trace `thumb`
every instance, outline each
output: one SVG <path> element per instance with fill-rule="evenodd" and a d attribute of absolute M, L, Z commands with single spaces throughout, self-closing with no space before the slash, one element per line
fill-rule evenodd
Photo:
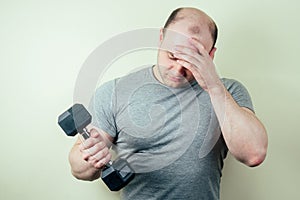
<path fill-rule="evenodd" d="M 101 137 L 101 135 L 99 131 L 95 128 L 91 128 L 89 132 L 90 132 L 90 137 L 97 138 Z"/>

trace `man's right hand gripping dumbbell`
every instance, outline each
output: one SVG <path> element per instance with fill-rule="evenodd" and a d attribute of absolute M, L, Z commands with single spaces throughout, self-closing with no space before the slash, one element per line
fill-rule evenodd
<path fill-rule="evenodd" d="M 109 150 L 112 141 L 109 135 L 99 130 L 95 127 L 90 126 L 87 128 L 90 134 L 88 138 L 84 140 L 83 136 L 80 136 L 71 150 L 72 151 L 69 157 L 70 162 L 72 166 L 72 174 L 77 178 L 85 180 L 93 180 L 100 177 L 101 171 L 105 166 L 105 164 L 110 162 L 112 156 Z M 83 166 L 86 165 L 88 166 L 81 168 L 77 166 Z M 83 163 L 78 164 L 81 160 Z M 96 175 L 91 177 L 91 173 L 92 174 Z"/>
<path fill-rule="evenodd" d="M 80 104 L 76 104 L 59 116 L 58 122 L 61 127 L 68 136 L 74 136 L 78 133 L 80 133 L 83 140 L 79 139 L 78 140 L 72 149 L 69 158 L 72 168 L 72 172 L 75 177 L 84 180 L 95 180 L 101 176 L 102 179 L 111 191 L 118 191 L 129 183 L 134 178 L 134 173 L 128 162 L 123 159 L 118 159 L 113 162 L 110 161 L 111 157 L 111 153 L 109 152 L 109 148 L 113 141 L 113 139 L 110 135 L 91 126 L 91 116 L 85 108 Z"/>

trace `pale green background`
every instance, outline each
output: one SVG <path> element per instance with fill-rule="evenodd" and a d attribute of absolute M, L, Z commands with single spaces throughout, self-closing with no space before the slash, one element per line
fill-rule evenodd
<path fill-rule="evenodd" d="M 183 1 L 178 0 L 168 1 L 157 0 L 145 1 L 138 0 L 126 1 L 98 1 L 18 0 L 0 0 L 0 90 L 1 94 L 0 183 L 0 200 L 30 200 L 34 199 L 51 200 L 62 200 L 66 199 L 79 200 L 118 199 L 116 194 L 109 193 L 100 181 L 90 182 L 78 181 L 71 176 L 67 158 L 69 149 L 74 142 L 74 138 L 66 138 L 57 124 L 57 116 L 72 104 L 74 84 L 83 62 L 96 47 L 114 35 L 133 29 L 149 27 L 161 27 L 171 10 L 180 6 L 195 6 L 204 10 L 216 20 L 220 30 L 220 36 L 217 45 L 216 64 L 221 75 L 238 79 L 246 85 L 252 97 L 257 114 L 264 123 L 268 131 L 269 137 L 268 155 L 263 165 L 253 169 L 244 166 L 230 157 L 227 159 L 222 180 L 221 200 L 266 200 L 299 199 L 300 161 L 299 152 L 300 96 L 299 92 L 300 24 L 300 0 L 253 0 L 249 1 L 233 0 L 219 1 L 215 0 Z M 119 70 L 124 64 L 132 66 L 155 62 L 155 53 L 147 51 L 140 51 L 128 55 L 116 62 L 105 76 L 105 80 L 118 76 L 126 72 Z"/>

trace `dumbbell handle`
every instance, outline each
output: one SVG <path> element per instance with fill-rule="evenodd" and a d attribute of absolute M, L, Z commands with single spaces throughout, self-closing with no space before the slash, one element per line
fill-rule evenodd
<path fill-rule="evenodd" d="M 90 136 L 90 134 L 86 128 L 84 128 L 82 133 L 80 133 L 81 135 L 85 140 L 89 138 Z"/>

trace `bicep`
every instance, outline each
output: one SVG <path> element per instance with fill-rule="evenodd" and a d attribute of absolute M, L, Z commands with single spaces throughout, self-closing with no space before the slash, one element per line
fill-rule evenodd
<path fill-rule="evenodd" d="M 243 110 L 250 114 L 255 115 L 254 111 L 247 107 L 241 107 Z"/>

